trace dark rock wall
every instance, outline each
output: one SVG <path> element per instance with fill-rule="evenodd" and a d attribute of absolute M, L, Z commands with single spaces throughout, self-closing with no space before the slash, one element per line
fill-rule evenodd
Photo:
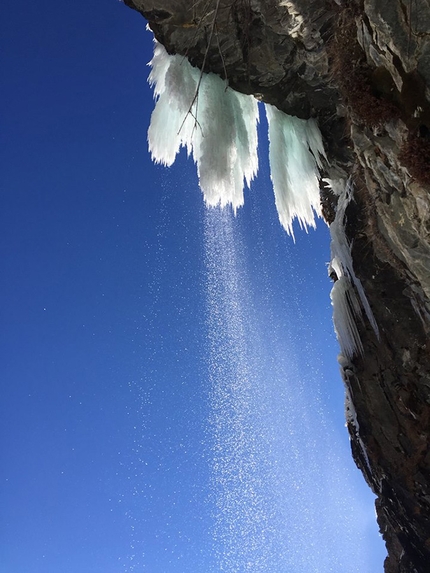
<path fill-rule="evenodd" d="M 351 177 L 354 184 L 354 201 L 348 206 L 346 231 L 351 242 L 355 273 L 361 281 L 381 332 L 378 340 L 370 324 L 359 323 L 365 355 L 341 361 L 347 396 L 347 416 L 353 456 L 377 497 L 378 521 L 387 545 L 386 573 L 428 573 L 430 569 L 430 301 L 430 0 L 196 0 L 125 0 L 126 4 L 142 13 L 167 51 L 186 55 L 193 65 L 227 78 L 231 87 L 272 104 L 290 115 L 318 118 L 328 157 L 325 176 L 338 180 Z M 336 209 L 334 195 L 322 188 L 323 212 L 330 221 Z"/>

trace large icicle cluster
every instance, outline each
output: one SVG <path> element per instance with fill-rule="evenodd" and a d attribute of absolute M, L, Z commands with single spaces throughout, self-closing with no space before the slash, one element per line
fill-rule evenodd
<path fill-rule="evenodd" d="M 197 166 L 199 181 L 206 203 L 211 206 L 230 204 L 234 210 L 244 204 L 243 189 L 245 183 L 249 186 L 258 169 L 257 139 L 258 105 L 254 97 L 240 94 L 227 87 L 226 83 L 214 74 L 203 74 L 191 66 L 186 58 L 176 55 L 170 56 L 161 44 L 155 42 L 154 56 L 150 64 L 152 68 L 148 81 L 154 86 L 156 102 L 148 133 L 149 148 L 153 159 L 170 167 L 182 145 L 193 156 Z M 293 237 L 293 220 L 297 218 L 302 228 L 315 227 L 315 214 L 320 215 L 318 167 L 321 167 L 320 156 L 325 156 L 320 133 L 315 120 L 303 120 L 287 115 L 270 105 L 266 105 L 270 139 L 269 158 L 276 205 L 282 226 Z"/>
<path fill-rule="evenodd" d="M 315 227 L 314 213 L 321 215 L 320 207 L 319 176 L 318 167 L 322 167 L 320 156 L 324 156 L 324 151 L 321 135 L 315 120 L 311 119 L 307 121 L 287 115 L 280 111 L 276 107 L 266 104 L 266 112 L 269 128 L 269 157 L 271 173 L 276 205 L 282 227 L 294 238 L 292 223 L 294 218 L 298 219 L 300 226 L 306 230 L 308 226 Z"/>
<path fill-rule="evenodd" d="M 330 226 L 331 242 L 331 252 L 332 258 L 330 266 L 336 275 L 337 279 L 332 288 L 331 297 L 333 308 L 333 322 L 342 353 L 346 358 L 351 359 L 355 353 L 363 353 L 363 348 L 356 322 L 357 318 L 362 319 L 363 310 L 378 338 L 379 330 L 361 283 L 355 275 L 351 253 L 351 248 L 345 233 L 345 213 L 352 196 L 351 182 L 338 186 L 332 183 L 332 189 L 339 195 L 335 220 Z"/>
<path fill-rule="evenodd" d="M 149 147 L 153 160 L 171 166 L 181 146 L 187 147 L 188 154 L 192 154 L 197 165 L 200 187 L 204 195 L 205 202 L 210 206 L 231 204 L 234 210 L 244 204 L 243 193 L 244 180 L 248 187 L 258 170 L 257 137 L 258 106 L 255 99 L 227 88 L 226 82 L 214 74 L 201 74 L 199 70 L 191 66 L 186 58 L 178 55 L 169 56 L 161 44 L 156 42 L 149 82 L 153 85 L 157 101 L 151 119 L 148 135 Z"/>

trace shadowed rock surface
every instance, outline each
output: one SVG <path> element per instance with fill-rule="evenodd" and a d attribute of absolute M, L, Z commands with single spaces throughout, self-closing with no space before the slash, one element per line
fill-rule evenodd
<path fill-rule="evenodd" d="M 341 361 L 347 396 L 347 416 L 353 456 L 375 494 L 379 525 L 387 546 L 386 573 L 428 573 L 430 569 L 430 340 L 430 8 L 430 0 L 282 0 L 196 0 L 125 0 L 126 4 L 144 14 L 157 38 L 172 53 L 185 54 L 193 65 L 227 78 L 231 87 L 277 106 L 282 111 L 302 118 L 317 117 L 328 156 L 325 176 L 338 181 L 352 177 L 354 193 L 346 212 L 346 235 L 351 242 L 355 274 L 361 281 L 380 330 L 379 340 L 366 320 L 358 323 L 365 354 Z M 330 223 L 336 211 L 334 194 L 322 187 L 321 194 L 324 215 Z"/>

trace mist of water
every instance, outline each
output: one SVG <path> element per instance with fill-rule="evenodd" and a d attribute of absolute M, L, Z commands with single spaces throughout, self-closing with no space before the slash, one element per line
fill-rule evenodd
<path fill-rule="evenodd" d="M 211 469 L 211 499 L 214 509 L 214 544 L 219 570 L 234 573 L 250 572 L 259 573 L 310 572 L 314 573 L 367 571 L 364 541 L 366 521 L 351 490 L 350 477 L 339 457 L 339 445 L 321 409 L 318 382 L 299 374 L 295 352 L 286 332 L 282 334 L 272 321 L 274 310 L 262 293 L 253 293 L 254 275 L 261 270 L 247 268 L 245 244 L 237 221 L 229 210 L 209 209 L 205 213 L 205 247 L 208 332 L 210 347 L 210 416 L 208 432 Z"/>

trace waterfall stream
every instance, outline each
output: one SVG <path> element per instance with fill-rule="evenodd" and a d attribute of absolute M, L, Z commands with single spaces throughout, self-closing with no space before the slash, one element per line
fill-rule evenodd
<path fill-rule="evenodd" d="M 349 491 L 348 473 L 339 460 L 336 439 L 321 409 L 318 393 L 318 380 L 305 380 L 299 373 L 296 354 L 287 331 L 282 334 L 273 319 L 274 310 L 264 292 L 254 291 L 255 277 L 263 271 L 254 264 L 252 271 L 248 266 L 246 246 L 239 223 L 230 210 L 207 209 L 204 216 L 207 310 L 209 345 L 210 414 L 208 437 L 211 449 L 211 500 L 214 506 L 214 544 L 220 571 L 232 572 L 275 573 L 311 571 L 315 573 L 364 571 L 363 526 L 358 505 Z"/>

